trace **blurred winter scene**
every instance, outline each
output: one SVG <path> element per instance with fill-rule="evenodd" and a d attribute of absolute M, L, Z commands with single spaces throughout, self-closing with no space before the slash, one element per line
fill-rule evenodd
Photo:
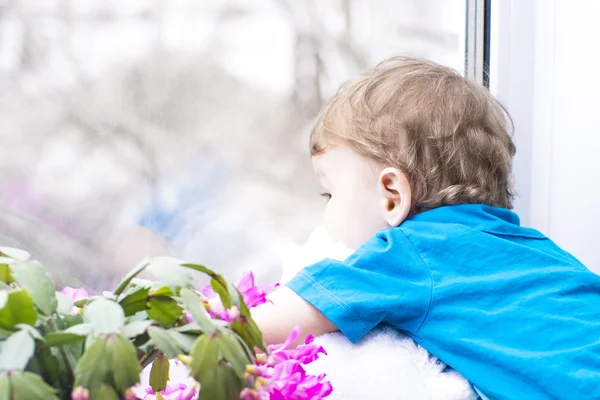
<path fill-rule="evenodd" d="M 147 255 L 170 255 L 208 265 L 233 279 L 251 268 L 261 281 L 275 281 L 279 276 L 281 251 L 285 243 L 302 242 L 319 222 L 324 202 L 313 174 L 306 140 L 315 114 L 346 79 L 388 57 L 402 54 L 428 57 L 462 71 L 464 63 L 465 0 L 0 0 L 0 244 L 27 249 L 49 268 L 59 286 L 84 286 L 96 292 L 110 287 L 118 277 Z"/>

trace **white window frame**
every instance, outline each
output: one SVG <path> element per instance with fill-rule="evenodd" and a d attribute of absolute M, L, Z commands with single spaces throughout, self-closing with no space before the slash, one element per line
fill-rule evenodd
<path fill-rule="evenodd" d="M 513 171 L 517 195 L 515 202 L 515 211 L 520 215 L 522 224 L 536 228 L 546 234 L 550 233 L 550 207 L 552 152 L 552 123 L 548 116 L 552 115 L 554 49 L 550 41 L 537 39 L 553 35 L 555 30 L 554 21 L 555 0 L 546 0 L 542 3 L 534 0 L 491 0 L 491 7 L 489 85 L 491 93 L 505 105 L 511 114 L 514 124 L 514 140 L 518 151 L 514 159 Z"/>

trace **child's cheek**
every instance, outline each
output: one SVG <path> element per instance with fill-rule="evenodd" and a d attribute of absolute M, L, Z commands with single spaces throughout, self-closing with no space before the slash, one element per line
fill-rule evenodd
<path fill-rule="evenodd" d="M 327 204 L 324 214 L 324 220 L 323 222 L 325 227 L 331 236 L 337 241 L 345 241 L 344 233 L 346 226 L 343 209 L 341 209 L 333 197 Z"/>

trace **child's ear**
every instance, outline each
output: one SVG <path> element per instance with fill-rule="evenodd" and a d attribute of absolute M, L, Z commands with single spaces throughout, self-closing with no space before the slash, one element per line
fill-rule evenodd
<path fill-rule="evenodd" d="M 382 194 L 382 204 L 384 217 L 388 224 L 393 227 L 398 226 L 406 219 L 410 212 L 412 200 L 412 193 L 409 181 L 405 174 L 395 168 L 386 168 L 379 174 L 379 184 Z"/>

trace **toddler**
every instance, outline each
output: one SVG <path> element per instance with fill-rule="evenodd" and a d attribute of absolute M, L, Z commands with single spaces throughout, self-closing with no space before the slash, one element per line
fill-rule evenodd
<path fill-rule="evenodd" d="M 341 332 L 334 332 L 316 337 L 313 343 L 326 349 L 327 355 L 305 366 L 306 372 L 317 376 L 325 373 L 334 390 L 326 400 L 360 400 L 371 399 L 394 400 L 426 399 L 431 400 L 477 400 L 476 395 L 466 380 L 401 332 L 395 329 L 381 326 L 369 333 L 356 344 L 352 344 Z M 282 283 L 287 283 L 301 269 L 326 258 L 344 260 L 355 251 L 342 244 L 335 241 L 321 225 L 313 231 L 304 245 L 289 244 L 283 248 Z"/>
<path fill-rule="evenodd" d="M 559 399 L 600 398 L 600 278 L 537 230 L 521 227 L 518 216 L 512 212 L 511 162 L 515 152 L 509 115 L 484 87 L 461 76 L 456 71 L 429 61 L 395 57 L 362 76 L 346 83 L 319 116 L 309 138 L 314 170 L 324 189 L 327 202 L 323 225 L 336 240 L 358 250 L 343 261 L 326 259 L 301 270 L 288 284 L 271 295 L 271 303 L 258 307 L 253 314 L 268 342 L 282 342 L 294 326 L 302 325 L 304 335 L 319 335 L 340 330 L 353 344 L 377 327 L 388 326 L 400 330 L 469 380 L 485 398 L 496 399 Z"/>

